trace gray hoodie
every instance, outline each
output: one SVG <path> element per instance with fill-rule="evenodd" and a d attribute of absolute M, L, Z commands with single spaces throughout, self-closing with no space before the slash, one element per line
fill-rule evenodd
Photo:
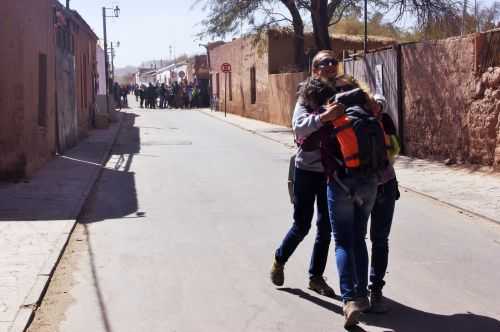
<path fill-rule="evenodd" d="M 295 135 L 295 139 L 300 145 L 308 136 L 317 131 L 324 125 L 320 120 L 319 112 L 314 112 L 302 103 L 300 97 L 296 104 L 292 120 L 292 125 Z M 298 168 L 302 170 L 317 172 L 324 172 L 324 168 L 321 161 L 321 154 L 319 149 L 311 151 L 303 151 L 301 147 L 299 147 L 296 154 L 295 165 Z"/>

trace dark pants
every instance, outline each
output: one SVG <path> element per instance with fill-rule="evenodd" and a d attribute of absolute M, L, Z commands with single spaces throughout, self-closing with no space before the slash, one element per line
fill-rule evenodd
<path fill-rule="evenodd" d="M 374 292 L 380 292 L 385 284 L 384 277 L 387 269 L 388 261 L 389 247 L 388 240 L 391 228 L 395 206 L 395 202 L 399 197 L 398 183 L 396 179 L 392 179 L 378 187 L 378 191 L 376 201 L 371 213 L 370 237 L 372 244 L 371 266 L 370 273 L 370 289 Z"/>
<path fill-rule="evenodd" d="M 294 193 L 294 210 L 293 217 L 294 221 L 292 226 L 286 235 L 281 245 L 277 250 L 275 256 L 277 261 L 282 264 L 286 263 L 297 247 L 307 234 L 311 226 L 314 212 L 314 206 L 315 200 L 317 207 L 317 232 L 310 263 L 309 272 L 310 276 L 322 276 L 326 266 L 331 236 L 331 228 L 329 220 L 326 193 L 326 179 L 323 173 L 307 171 L 295 168 Z"/>
<path fill-rule="evenodd" d="M 144 103 L 145 99 L 144 97 L 140 97 L 140 108 L 143 108 L 144 107 Z"/>

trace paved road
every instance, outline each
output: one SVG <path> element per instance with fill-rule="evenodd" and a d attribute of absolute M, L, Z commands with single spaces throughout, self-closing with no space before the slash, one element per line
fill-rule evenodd
<path fill-rule="evenodd" d="M 307 266 L 312 244 L 311 234 L 287 264 L 285 288 L 276 289 L 269 281 L 268 274 L 275 248 L 289 227 L 291 211 L 286 189 L 289 150 L 281 145 L 195 111 L 159 111 L 131 110 L 113 154 L 68 249 L 30 331 L 160 332 L 237 331 L 341 331 L 343 321 L 340 301 L 317 295 L 307 289 Z M 396 213 L 386 294 L 392 301 L 392 312 L 387 315 L 366 315 L 359 331 L 483 331 L 500 331 L 500 227 L 415 194 L 403 192 Z M 326 275 L 331 283 L 338 289 L 333 249 Z"/>

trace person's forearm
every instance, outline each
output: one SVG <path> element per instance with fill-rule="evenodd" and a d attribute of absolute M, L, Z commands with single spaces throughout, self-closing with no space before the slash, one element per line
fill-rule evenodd
<path fill-rule="evenodd" d="M 306 107 L 299 102 L 297 102 L 294 112 L 292 122 L 293 129 L 295 134 L 298 138 L 304 138 L 310 135 L 315 132 L 321 128 L 323 124 L 320 119 L 320 115 L 316 114 L 310 113 Z"/>

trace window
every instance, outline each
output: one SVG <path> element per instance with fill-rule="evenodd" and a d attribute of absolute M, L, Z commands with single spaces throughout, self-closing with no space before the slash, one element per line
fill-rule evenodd
<path fill-rule="evenodd" d="M 256 71 L 255 66 L 254 66 L 250 68 L 250 80 L 251 98 L 251 103 L 254 104 L 256 103 Z"/>
<path fill-rule="evenodd" d="M 226 75 L 228 75 L 228 79 L 229 91 L 229 100 L 232 101 L 232 73 L 230 72 Z"/>
<path fill-rule="evenodd" d="M 220 84 L 219 73 L 216 73 L 216 93 L 217 99 L 220 99 Z"/>
<path fill-rule="evenodd" d="M 39 64 L 38 83 L 38 122 L 39 126 L 46 127 L 47 125 L 47 55 L 40 53 L 39 56 L 39 61 L 38 66 Z"/>

